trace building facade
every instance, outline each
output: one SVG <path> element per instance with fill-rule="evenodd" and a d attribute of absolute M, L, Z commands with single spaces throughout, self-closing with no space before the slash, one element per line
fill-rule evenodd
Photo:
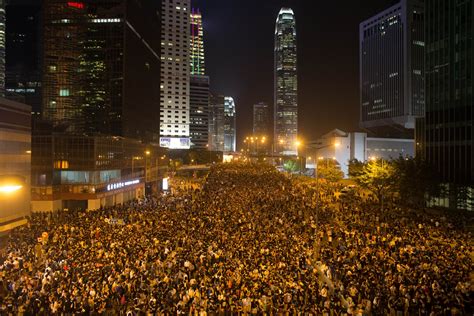
<path fill-rule="evenodd" d="M 471 201 L 474 200 L 474 100 L 473 92 L 474 88 L 474 54 L 473 50 L 474 24 L 474 5 L 472 1 L 432 0 L 426 0 L 426 32 L 426 110 L 425 119 L 417 121 L 417 145 L 418 153 L 422 156 L 438 170 L 443 181 L 451 186 L 450 197 L 443 205 L 452 208 L 460 208 L 457 187 L 471 187 Z"/>
<path fill-rule="evenodd" d="M 225 115 L 225 110 L 224 112 L 225 104 L 225 97 L 221 95 L 210 93 L 209 116 L 209 145 L 211 151 L 224 151 L 224 137 Z"/>
<path fill-rule="evenodd" d="M 307 160 L 307 164 L 315 166 L 316 160 L 321 161 L 334 160 L 343 172 L 346 179 L 349 175 L 349 162 L 354 159 L 364 162 L 373 159 L 378 159 L 389 160 L 401 158 L 414 157 L 415 153 L 414 139 L 384 138 L 370 137 L 364 132 L 353 132 L 349 133 L 338 129 L 336 129 L 322 136 L 317 140 L 308 144 L 308 151 L 307 156 L 312 158 Z"/>
<path fill-rule="evenodd" d="M 1 212 L 0 217 L 0 234 L 27 223 L 26 217 L 31 213 L 30 200 L 31 191 L 30 186 L 31 162 L 31 107 L 4 98 L 0 98 L 0 208 Z"/>
<path fill-rule="evenodd" d="M 19 101 L 32 107 L 32 119 L 40 118 L 41 114 L 41 69 L 40 65 L 41 57 L 41 39 L 40 25 L 41 5 L 22 5 L 8 4 L 6 8 L 6 31 L 5 88 L 6 98 Z"/>
<path fill-rule="evenodd" d="M 191 75 L 205 75 L 205 66 L 204 43 L 203 30 L 202 15 L 199 9 L 193 9 L 190 16 L 191 30 L 191 42 L 190 61 Z"/>
<path fill-rule="evenodd" d="M 424 115 L 425 92 L 424 87 L 424 52 L 425 48 L 424 33 L 424 9 L 423 2 L 418 0 L 401 0 L 399 3 L 385 10 L 360 24 L 359 30 L 360 50 L 360 127 L 370 130 L 376 134 L 399 135 L 407 134 L 412 136 L 416 118 Z"/>
<path fill-rule="evenodd" d="M 179 148 L 190 148 L 190 140 L 190 54 L 190 0 L 161 0 L 162 15 L 161 30 L 161 45 L 162 49 L 161 58 L 161 83 L 160 87 L 161 91 L 160 102 L 160 133 L 162 137 L 166 138 L 166 142 L 160 142 L 163 147 L 169 146 L 173 149 L 172 143 L 179 143 Z"/>
<path fill-rule="evenodd" d="M 275 63 L 274 76 L 274 147 L 276 152 L 285 155 L 297 155 L 298 113 L 297 78 L 297 45 L 295 16 L 291 8 L 282 8 L 279 13 L 276 21 L 275 34 L 274 61 Z"/>
<path fill-rule="evenodd" d="M 157 169 L 151 170 L 159 161 L 156 151 L 152 151 L 139 141 L 115 136 L 46 135 L 33 135 L 32 148 L 34 153 L 32 161 L 32 208 L 34 212 L 54 211 L 60 209 L 72 209 L 93 210 L 102 207 L 108 207 L 145 196 L 145 184 L 158 180 Z"/>
<path fill-rule="evenodd" d="M 5 53 L 6 35 L 6 21 L 5 0 L 0 0 L 0 97 L 4 97 L 5 95 Z"/>
<path fill-rule="evenodd" d="M 147 0 L 134 1 L 128 0 L 87 1 L 75 2 L 63 0 L 44 0 L 43 5 L 43 74 L 42 91 L 43 117 L 53 123 L 55 130 L 61 133 L 88 135 L 108 135 L 123 136 L 151 141 L 158 141 L 160 62 L 160 42 L 155 33 L 160 31 L 159 10 L 155 1 Z"/>
<path fill-rule="evenodd" d="M 271 134 L 270 123 L 270 109 L 268 104 L 262 102 L 253 105 L 253 135 L 262 136 L 266 136 L 264 137 L 270 138 Z"/>
<path fill-rule="evenodd" d="M 209 141 L 209 104 L 210 100 L 209 89 L 209 77 L 201 75 L 191 75 L 190 80 L 190 125 L 191 147 L 198 149 L 207 149 Z"/>
<path fill-rule="evenodd" d="M 226 96 L 224 104 L 224 152 L 236 152 L 236 108 L 234 100 L 232 97 Z"/>

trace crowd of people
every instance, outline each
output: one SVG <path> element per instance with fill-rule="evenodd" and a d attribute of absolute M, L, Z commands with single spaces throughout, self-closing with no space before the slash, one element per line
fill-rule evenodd
<path fill-rule="evenodd" d="M 7 246 L 0 259 L 0 314 L 26 315 L 81 314 L 132 315 L 187 314 L 197 315 L 238 313 L 245 314 L 365 315 L 472 315 L 472 236 L 447 216 L 429 215 L 415 210 L 393 209 L 382 212 L 378 206 L 356 200 L 349 208 L 341 208 L 330 198 L 322 196 L 309 184 L 302 185 L 269 165 L 232 163 L 213 166 L 202 187 L 177 190 L 172 194 L 93 211 L 65 211 L 32 214 L 28 224 L 12 232 Z"/>

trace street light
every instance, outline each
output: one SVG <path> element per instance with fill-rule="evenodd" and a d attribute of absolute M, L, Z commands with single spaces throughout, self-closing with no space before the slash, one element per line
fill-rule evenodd
<path fill-rule="evenodd" d="M 2 185 L 4 186 L 0 186 L 0 193 L 5 193 L 7 194 L 12 193 L 19 190 L 24 186 L 20 185 Z"/>
<path fill-rule="evenodd" d="M 0 194 L 12 194 L 16 192 L 23 188 L 24 180 L 22 177 L 18 176 L 0 176 Z"/>

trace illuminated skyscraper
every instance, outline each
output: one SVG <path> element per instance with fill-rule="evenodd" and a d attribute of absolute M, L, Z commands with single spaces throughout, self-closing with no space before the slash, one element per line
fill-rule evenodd
<path fill-rule="evenodd" d="M 0 0 L 0 96 L 4 97 L 5 93 L 5 41 L 6 43 L 5 36 L 5 2 L 4 0 Z"/>
<path fill-rule="evenodd" d="M 225 97 L 221 95 L 213 93 L 210 93 L 209 114 L 209 144 L 210 150 L 215 151 L 224 151 L 224 137 L 225 115 Z"/>
<path fill-rule="evenodd" d="M 270 137 L 270 113 L 268 104 L 264 103 L 265 102 L 261 102 L 253 105 L 253 135 L 258 136 L 264 136 L 268 138 Z"/>
<path fill-rule="evenodd" d="M 226 96 L 224 106 L 224 152 L 236 152 L 236 111 L 234 99 L 232 97 Z"/>
<path fill-rule="evenodd" d="M 161 137 L 160 145 L 164 147 L 185 149 L 190 147 L 190 64 L 189 60 L 190 34 L 190 0 L 162 0 L 161 25 L 161 48 L 162 46 L 161 58 L 160 131 Z"/>
<path fill-rule="evenodd" d="M 190 15 L 190 22 L 191 26 L 190 33 L 190 117 L 190 128 L 191 146 L 194 148 L 204 149 L 209 148 L 209 104 L 210 100 L 209 89 L 209 77 L 205 76 L 204 57 L 203 27 L 202 22 L 202 16 L 199 9 L 193 9 Z"/>
<path fill-rule="evenodd" d="M 204 149 L 208 148 L 209 130 L 209 104 L 210 100 L 209 89 L 209 77 L 200 75 L 191 75 L 190 80 L 190 126 L 191 148 Z"/>
<path fill-rule="evenodd" d="M 205 75 L 205 67 L 204 48 L 203 31 L 202 16 L 199 9 L 193 9 L 190 16 L 191 20 L 191 52 L 190 61 L 191 71 L 191 75 Z"/>
<path fill-rule="evenodd" d="M 296 155 L 297 151 L 296 140 L 297 142 L 298 124 L 297 85 L 297 51 L 296 30 L 295 17 L 291 8 L 282 8 L 279 13 L 276 21 L 275 36 L 275 47 L 274 51 L 275 55 L 274 92 L 274 133 L 275 151 L 284 155 Z"/>
<path fill-rule="evenodd" d="M 160 42 L 155 33 L 160 30 L 158 15 L 159 8 L 153 0 L 141 0 L 137 1 L 119 0 L 98 1 L 94 0 L 75 1 L 59 0 L 43 0 L 43 85 L 42 94 L 43 116 L 52 123 L 57 132 L 84 135 L 113 135 L 153 141 L 158 141 L 160 57 Z"/>
<path fill-rule="evenodd" d="M 32 107 L 32 121 L 40 117 L 41 109 L 41 71 L 40 66 L 41 54 L 40 45 L 41 41 L 40 28 L 41 3 L 37 3 L 33 5 L 15 4 L 19 1 L 10 1 L 6 8 L 6 52 L 5 75 L 5 88 L 6 98 L 24 103 Z"/>

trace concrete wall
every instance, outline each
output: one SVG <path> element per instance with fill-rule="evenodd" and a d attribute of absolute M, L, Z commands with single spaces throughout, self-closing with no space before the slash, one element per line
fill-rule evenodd
<path fill-rule="evenodd" d="M 60 200 L 53 200 L 51 201 L 33 201 L 31 202 L 31 206 L 32 212 L 50 212 L 62 209 L 62 201 Z"/>
<path fill-rule="evenodd" d="M 25 223 L 24 218 L 31 213 L 30 203 L 31 195 L 30 177 L 31 171 L 31 107 L 23 104 L 2 98 L 0 98 L 0 187 L 5 188 L 13 186 L 19 186 L 17 190 L 10 192 L 0 190 L 0 231 L 6 231 Z"/>

